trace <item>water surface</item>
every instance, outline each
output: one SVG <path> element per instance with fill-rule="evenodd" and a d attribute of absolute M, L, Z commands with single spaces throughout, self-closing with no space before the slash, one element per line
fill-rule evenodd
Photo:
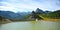
<path fill-rule="evenodd" d="M 0 25 L 0 29 L 3 30 L 60 30 L 60 22 L 52 22 L 40 21 L 24 21 L 20 22 L 14 22 L 6 24 Z"/>

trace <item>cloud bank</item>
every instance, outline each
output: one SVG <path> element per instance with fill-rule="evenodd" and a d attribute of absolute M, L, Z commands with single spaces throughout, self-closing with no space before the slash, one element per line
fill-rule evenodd
<path fill-rule="evenodd" d="M 22 12 L 25 11 L 25 12 L 29 11 L 33 11 L 34 10 L 35 12 L 36 8 L 39 8 L 45 11 L 45 10 L 54 11 L 60 9 L 60 0 L 0 0 L 0 10 L 9 11 L 18 12 L 18 11 Z"/>

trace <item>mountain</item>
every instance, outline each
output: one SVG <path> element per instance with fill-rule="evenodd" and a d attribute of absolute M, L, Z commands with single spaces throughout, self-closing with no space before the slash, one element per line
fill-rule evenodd
<path fill-rule="evenodd" d="M 38 8 L 37 8 L 35 12 L 38 14 L 47 14 L 51 12 L 52 11 L 44 11 Z"/>
<path fill-rule="evenodd" d="M 37 8 L 35 12 L 39 14 L 46 13 L 44 11 L 38 8 Z"/>
<path fill-rule="evenodd" d="M 23 18 L 23 20 L 29 19 L 27 18 L 30 16 L 31 12 L 17 12 L 17 14 L 21 15 Z"/>
<path fill-rule="evenodd" d="M 45 11 L 46 14 L 50 13 L 52 11 Z"/>
<path fill-rule="evenodd" d="M 30 12 L 18 12 L 16 13 L 22 16 L 27 15 L 32 13 Z"/>
<path fill-rule="evenodd" d="M 18 20 L 22 18 L 21 15 L 19 15 L 13 12 L 9 11 L 0 11 L 0 16 L 6 17 L 6 18 L 14 20 Z"/>
<path fill-rule="evenodd" d="M 60 16 L 60 10 L 56 10 L 58 11 L 54 11 L 50 13 L 48 13 L 48 16 L 51 18 L 58 18 L 59 20 Z"/>
<path fill-rule="evenodd" d="M 34 19 L 43 19 L 38 15 L 47 14 L 51 12 L 52 11 L 44 11 L 38 8 L 37 7 L 36 11 L 32 11 L 31 14 L 30 20 L 31 19 L 33 18 Z"/>
<path fill-rule="evenodd" d="M 25 18 L 27 18 L 31 12 L 19 12 L 15 13 L 10 11 L 0 11 L 0 16 L 2 16 L 9 19 L 14 20 L 25 20 Z"/>

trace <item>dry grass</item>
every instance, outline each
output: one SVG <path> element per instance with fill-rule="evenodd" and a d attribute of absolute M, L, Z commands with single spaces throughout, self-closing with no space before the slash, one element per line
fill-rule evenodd
<path fill-rule="evenodd" d="M 56 22 L 60 22 L 60 19 L 54 19 L 48 18 L 44 18 L 45 21 Z"/>

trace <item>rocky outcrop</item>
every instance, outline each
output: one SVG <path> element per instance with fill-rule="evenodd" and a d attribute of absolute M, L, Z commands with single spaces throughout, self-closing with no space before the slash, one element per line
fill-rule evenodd
<path fill-rule="evenodd" d="M 10 20 L 0 16 L 0 24 L 3 24 L 13 22 Z"/>

